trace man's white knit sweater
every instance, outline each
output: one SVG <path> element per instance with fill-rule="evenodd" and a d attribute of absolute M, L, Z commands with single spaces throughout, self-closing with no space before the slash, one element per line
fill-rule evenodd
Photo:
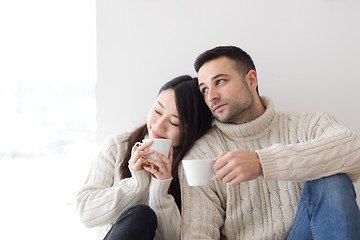
<path fill-rule="evenodd" d="M 210 132 L 198 140 L 185 159 L 193 159 L 216 158 L 220 153 L 239 149 L 258 152 L 263 170 L 263 176 L 251 181 L 242 183 L 233 187 L 216 179 L 209 186 L 201 187 L 189 187 L 184 176 L 183 169 L 180 169 L 180 176 L 182 195 L 182 239 L 191 239 L 286 239 L 294 220 L 304 181 L 315 179 L 338 173 L 346 173 L 354 181 L 358 180 L 360 173 L 360 137 L 335 121 L 333 117 L 325 113 L 284 113 L 276 112 L 272 103 L 268 98 L 261 98 L 266 108 L 265 113 L 253 121 L 243 124 L 226 124 L 215 121 L 215 125 Z"/>

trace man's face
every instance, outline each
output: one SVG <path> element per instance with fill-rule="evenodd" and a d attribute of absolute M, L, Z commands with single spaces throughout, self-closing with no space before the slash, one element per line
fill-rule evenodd
<path fill-rule="evenodd" d="M 247 81 L 248 75 L 241 77 L 235 66 L 235 62 L 226 57 L 222 57 L 217 59 L 207 62 L 198 70 L 198 78 L 199 88 L 204 97 L 205 102 L 212 112 L 215 118 L 221 122 L 232 123 L 243 123 L 252 120 L 251 111 L 254 99 Z"/>

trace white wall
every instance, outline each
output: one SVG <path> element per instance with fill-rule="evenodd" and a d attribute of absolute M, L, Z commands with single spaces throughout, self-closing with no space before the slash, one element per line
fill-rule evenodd
<path fill-rule="evenodd" d="M 188 74 L 195 75 L 192 64 L 197 55 L 207 49 L 220 45 L 236 45 L 247 51 L 253 58 L 257 67 L 259 78 L 259 87 L 261 94 L 272 97 L 278 110 L 305 111 L 326 111 L 334 115 L 340 122 L 360 133 L 360 117 L 357 105 L 360 101 L 360 60 L 360 17 L 359 13 L 360 1 L 313 0 L 293 1 L 284 0 L 272 1 L 212 1 L 204 0 L 175 2 L 166 0 L 144 1 L 140 0 L 124 1 L 109 0 L 97 2 L 98 46 L 98 82 L 97 86 L 98 132 L 98 143 L 107 136 L 114 133 L 128 131 L 145 121 L 147 112 L 159 89 L 163 83 L 180 74 Z"/>
<path fill-rule="evenodd" d="M 176 76 L 183 74 L 195 75 L 193 68 L 193 62 L 198 54 L 217 45 L 235 45 L 241 47 L 252 56 L 258 71 L 260 94 L 271 97 L 275 103 L 276 109 L 284 111 L 325 111 L 331 113 L 343 124 L 359 133 L 360 129 L 360 120 L 358 104 L 360 100 L 360 27 L 360 1 L 352 0 L 305 0 L 299 1 L 279 0 L 271 1 L 263 0 L 243 1 L 239 0 L 219 1 L 204 0 L 190 1 L 175 1 L 161 0 L 147 1 L 141 0 L 123 1 L 110 0 L 97 2 L 98 46 L 97 123 L 97 139 L 100 144 L 107 135 L 131 130 L 146 120 L 147 111 L 155 98 L 159 87 L 165 82 Z"/>

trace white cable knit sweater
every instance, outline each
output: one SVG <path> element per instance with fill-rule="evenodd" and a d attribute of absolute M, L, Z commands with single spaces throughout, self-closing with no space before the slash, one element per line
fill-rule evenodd
<path fill-rule="evenodd" d="M 84 185 L 80 190 L 77 196 L 77 207 L 81 220 L 86 227 L 100 227 L 99 239 L 103 239 L 113 224 L 125 209 L 137 203 L 141 203 L 149 205 L 155 211 L 158 216 L 158 226 L 155 239 L 173 239 L 173 235 L 169 236 L 169 233 L 173 234 L 174 232 L 168 224 L 172 222 L 167 219 L 175 219 L 177 227 L 180 225 L 180 216 L 179 211 L 172 196 L 167 193 L 170 183 L 172 179 L 164 180 L 159 180 L 151 176 L 146 170 L 135 172 L 131 171 L 132 177 L 121 180 L 119 168 L 122 161 L 125 150 L 128 146 L 123 142 L 129 134 L 123 134 L 114 136 L 106 140 L 100 150 L 99 157 L 95 159 Z M 177 228 L 178 236 L 180 230 Z M 168 226 L 171 232 L 167 231 Z M 166 219 L 162 218 L 165 214 Z"/>
<path fill-rule="evenodd" d="M 120 180 L 119 168 L 126 145 L 123 141 L 127 134 L 110 138 L 102 147 L 98 158 L 94 162 L 85 184 L 77 196 L 77 205 L 81 220 L 87 227 L 102 226 L 102 232 L 98 238 L 102 239 L 111 226 L 126 208 L 136 203 L 146 203 L 155 210 L 158 220 L 156 239 L 180 240 L 180 229 L 183 239 L 285 239 L 292 225 L 300 197 L 302 182 L 345 171 L 355 182 L 360 176 L 360 137 L 336 122 L 332 117 L 325 113 L 277 113 L 270 99 L 262 98 L 267 111 L 255 121 L 239 125 L 216 122 L 210 132 L 197 141 L 185 159 L 214 158 L 224 151 L 230 151 L 238 148 L 257 152 L 262 163 L 264 177 L 232 187 L 215 179 L 211 185 L 206 187 L 189 187 L 184 176 L 183 169 L 179 168 L 182 196 L 182 213 L 181 218 L 173 197 L 167 193 L 171 180 L 161 181 L 151 177 L 147 171 L 132 172 L 132 178 Z M 182 220 L 182 228 L 179 227 Z"/>
<path fill-rule="evenodd" d="M 242 183 L 234 187 L 215 179 L 210 186 L 200 187 L 188 187 L 182 168 L 180 170 L 180 177 L 182 192 L 182 239 L 270 239 L 285 239 L 292 226 L 304 181 L 319 178 L 341 172 L 348 174 L 353 181 L 358 180 L 360 173 L 360 136 L 340 125 L 329 115 L 325 113 L 284 113 L 276 112 L 272 103 L 268 98 L 263 97 L 262 101 L 266 107 L 265 113 L 253 121 L 243 124 L 226 124 L 216 121 L 210 132 L 198 140 L 185 159 L 214 158 L 223 152 L 241 149 L 257 152 L 261 162 L 264 176 L 248 182 Z"/>

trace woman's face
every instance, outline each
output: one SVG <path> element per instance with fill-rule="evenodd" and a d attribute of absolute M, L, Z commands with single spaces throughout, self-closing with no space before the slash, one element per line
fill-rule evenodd
<path fill-rule="evenodd" d="M 179 128 L 179 121 L 178 112 L 176 107 L 175 100 L 174 90 L 169 89 L 161 92 L 152 106 L 148 114 L 147 121 L 147 127 L 149 135 L 149 138 L 161 138 L 172 139 L 172 147 L 177 147 L 180 145 L 180 141 L 179 137 L 180 133 Z"/>

